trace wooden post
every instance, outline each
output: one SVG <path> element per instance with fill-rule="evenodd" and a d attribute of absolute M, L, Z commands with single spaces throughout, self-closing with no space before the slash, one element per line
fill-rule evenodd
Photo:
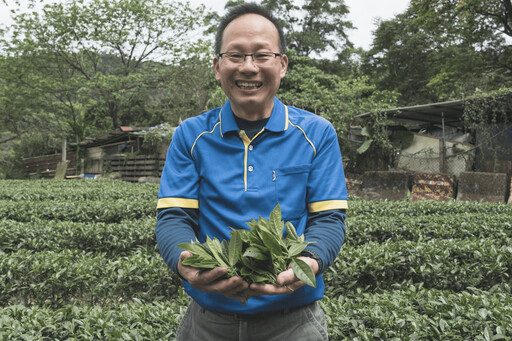
<path fill-rule="evenodd" d="M 62 144 L 61 161 L 64 162 L 67 160 L 67 138 L 64 136 L 62 140 Z"/>
<path fill-rule="evenodd" d="M 442 136 L 440 148 L 440 168 L 439 170 L 442 175 L 446 172 L 446 148 L 445 131 L 444 112 L 442 112 Z"/>

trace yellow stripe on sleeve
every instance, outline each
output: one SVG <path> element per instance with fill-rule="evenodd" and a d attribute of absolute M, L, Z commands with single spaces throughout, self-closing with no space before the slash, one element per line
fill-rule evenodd
<path fill-rule="evenodd" d="M 308 204 L 308 211 L 311 212 L 317 212 L 336 209 L 348 209 L 348 201 L 346 200 L 330 200 L 328 201 L 324 201 L 316 202 Z"/>
<path fill-rule="evenodd" d="M 198 200 L 196 199 L 176 198 L 168 197 L 166 198 L 162 198 L 158 200 L 157 209 L 175 207 L 188 208 L 192 208 L 199 209 Z"/>

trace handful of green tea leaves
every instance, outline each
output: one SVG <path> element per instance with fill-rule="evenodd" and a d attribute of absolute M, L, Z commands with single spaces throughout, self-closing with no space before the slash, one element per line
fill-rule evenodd
<path fill-rule="evenodd" d="M 315 277 L 314 273 L 308 264 L 302 260 L 297 258 L 300 254 L 311 242 L 305 242 L 303 235 L 299 237 L 296 232 L 295 227 L 289 222 L 284 223 L 281 219 L 281 211 L 279 203 L 270 214 L 269 220 L 259 217 L 258 221 L 253 219 L 246 223 L 250 228 L 250 230 L 232 228 L 230 243 L 225 240 L 221 242 L 216 238 L 207 237 L 206 242 L 193 241 L 189 244 L 179 244 L 178 246 L 184 250 L 192 252 L 192 256 L 185 258 L 182 264 L 193 267 L 204 269 L 212 269 L 216 267 L 224 267 L 228 269 L 227 277 L 239 276 L 249 283 L 265 283 L 276 284 L 277 275 L 286 270 L 290 264 L 297 278 L 309 286 L 316 287 Z M 287 236 L 283 237 L 283 226 Z"/>

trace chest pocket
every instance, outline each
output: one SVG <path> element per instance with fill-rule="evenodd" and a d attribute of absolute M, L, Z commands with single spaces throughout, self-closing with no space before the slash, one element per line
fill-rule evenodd
<path fill-rule="evenodd" d="M 306 197 L 307 195 L 307 185 L 311 164 L 305 164 L 303 165 L 299 165 L 280 168 L 274 170 L 274 176 L 276 200 L 280 205 L 283 213 L 283 219 L 287 220 L 301 218 L 307 211 Z"/>

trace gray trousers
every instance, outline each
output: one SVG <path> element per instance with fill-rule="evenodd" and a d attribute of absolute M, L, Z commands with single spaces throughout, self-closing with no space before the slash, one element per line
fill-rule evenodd
<path fill-rule="evenodd" d="M 177 341 L 184 341 L 288 341 L 323 341 L 328 340 L 327 328 L 324 314 L 317 302 L 289 311 L 260 315 L 256 318 L 246 318 L 242 316 L 212 312 L 201 307 L 192 299 L 190 304 L 177 330 Z"/>

